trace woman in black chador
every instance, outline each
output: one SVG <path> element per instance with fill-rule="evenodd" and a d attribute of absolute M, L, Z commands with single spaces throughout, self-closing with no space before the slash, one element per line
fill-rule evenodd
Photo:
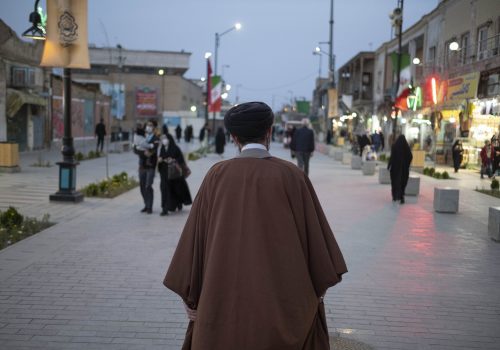
<path fill-rule="evenodd" d="M 168 134 L 166 136 L 162 136 L 162 143 L 158 153 L 158 168 L 160 175 L 161 202 L 162 208 L 161 216 L 168 215 L 168 211 L 182 210 L 182 205 L 188 205 L 192 204 L 192 201 L 188 185 L 185 179 L 188 175 L 189 169 L 186 164 L 182 153 L 180 149 L 176 144 L 172 135 Z M 167 162 L 171 159 L 175 159 L 181 168 L 182 168 L 183 176 L 173 179 L 168 179 L 168 167 Z"/>
<path fill-rule="evenodd" d="M 390 159 L 388 164 L 388 168 L 390 172 L 391 182 L 392 200 L 395 201 L 400 200 L 401 204 L 405 203 L 404 195 L 406 186 L 408 182 L 410 165 L 412 160 L 412 155 L 411 150 L 404 135 L 400 135 L 392 146 L 391 151 Z"/>
<path fill-rule="evenodd" d="M 216 134 L 215 139 L 215 147 L 216 153 L 220 155 L 222 158 L 222 154 L 224 153 L 224 148 L 226 143 L 226 139 L 225 134 L 222 127 L 219 127 Z"/>
<path fill-rule="evenodd" d="M 452 155 L 454 167 L 454 172 L 457 173 L 459 169 L 463 159 L 463 155 L 464 151 L 460 140 L 456 140 L 452 147 Z"/>

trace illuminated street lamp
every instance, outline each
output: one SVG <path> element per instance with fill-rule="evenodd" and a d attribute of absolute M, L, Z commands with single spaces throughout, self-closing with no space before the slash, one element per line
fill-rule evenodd
<path fill-rule="evenodd" d="M 39 0 L 35 0 L 34 11 L 30 13 L 29 18 L 29 22 L 31 22 L 32 26 L 22 33 L 22 37 L 38 40 L 46 40 L 45 30 L 42 21 L 42 17 L 38 11 L 38 6 Z"/>
<path fill-rule="evenodd" d="M 452 51 L 457 51 L 459 50 L 459 46 L 458 42 L 454 41 L 449 44 L 449 49 Z"/>
<path fill-rule="evenodd" d="M 218 48 L 220 45 L 220 37 L 234 30 L 240 30 L 242 26 L 241 23 L 236 23 L 235 25 L 221 33 L 215 33 L 215 48 L 214 67 L 214 74 L 217 75 L 217 71 L 218 67 L 217 66 L 218 52 Z"/>

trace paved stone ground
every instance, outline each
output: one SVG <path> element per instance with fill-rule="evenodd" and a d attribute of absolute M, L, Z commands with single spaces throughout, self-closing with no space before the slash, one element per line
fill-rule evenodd
<path fill-rule="evenodd" d="M 500 342 L 500 270 L 500 246 L 487 237 L 487 207 L 500 204 L 500 200 L 472 191 L 462 180 L 437 180 L 421 176 L 421 196 L 408 199 L 405 205 L 394 205 L 390 200 L 390 186 L 378 184 L 377 176 L 366 176 L 321 154 L 315 154 L 311 163 L 311 178 L 347 261 L 349 270 L 342 282 L 327 293 L 325 300 L 330 331 L 345 339 L 363 342 L 375 349 L 497 349 Z M 162 286 L 161 282 L 187 216 L 187 211 L 166 217 L 140 214 L 141 202 L 139 191 L 135 189 L 112 200 L 100 200 L 93 208 L 65 218 L 64 213 L 80 209 L 80 205 L 68 205 L 60 210 L 61 223 L 0 252 L 0 349 L 178 349 L 184 337 L 186 318 L 179 298 Z M 434 213 L 432 209 L 433 187 L 445 184 L 460 188 L 460 212 L 456 215 Z M 220 158 L 210 155 L 189 165 L 193 171 L 189 181 L 194 196 L 207 169 Z M 118 172 L 130 162 L 130 172 L 136 171 L 133 154 L 116 155 Z M 287 159 L 289 154 L 276 144 L 271 153 Z M 12 174 L 0 176 L 0 185 L 9 182 Z M 339 348 L 348 348 L 345 342 L 334 339 Z M 1 203 L 6 188 L 0 189 Z M 227 156 L 233 155 L 234 149 L 228 149 Z M 82 179 L 87 170 L 80 169 Z"/>

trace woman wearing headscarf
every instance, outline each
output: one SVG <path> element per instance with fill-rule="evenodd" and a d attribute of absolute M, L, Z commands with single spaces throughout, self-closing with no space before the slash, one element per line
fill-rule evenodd
<path fill-rule="evenodd" d="M 400 135 L 396 140 L 391 149 L 390 159 L 387 167 L 390 172 L 391 182 L 392 200 L 397 201 L 399 200 L 401 204 L 405 203 L 404 195 L 406 186 L 408 182 L 410 165 L 412 160 L 412 153 L 409 145 L 404 135 Z"/>
<path fill-rule="evenodd" d="M 219 127 L 216 134 L 215 139 L 215 149 L 217 154 L 218 154 L 222 157 L 223 152 L 224 154 L 224 149 L 226 142 L 226 136 L 224 132 L 222 127 Z"/>
<path fill-rule="evenodd" d="M 462 144 L 460 140 L 456 140 L 453 145 L 452 148 L 452 156 L 453 160 L 454 172 L 457 173 L 460 166 L 462 162 L 464 150 L 463 149 Z"/>
<path fill-rule="evenodd" d="M 162 209 L 161 216 L 165 216 L 170 211 L 182 210 L 182 205 L 188 205 L 192 204 L 192 201 L 188 185 L 185 179 L 189 174 L 189 168 L 188 168 L 183 155 L 180 149 L 176 144 L 172 135 L 168 134 L 162 136 L 161 142 L 162 142 L 161 146 L 158 151 L 158 168 L 160 175 L 161 201 Z M 169 178 L 168 163 L 173 161 L 176 161 L 178 165 L 182 170 L 182 176 L 174 178 Z"/>

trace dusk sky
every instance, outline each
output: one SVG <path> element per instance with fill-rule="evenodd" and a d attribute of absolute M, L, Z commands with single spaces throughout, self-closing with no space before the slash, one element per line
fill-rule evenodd
<path fill-rule="evenodd" d="M 221 37 L 219 52 L 219 74 L 224 64 L 224 79 L 235 88 L 228 99 L 234 102 L 238 85 L 239 101 L 262 100 L 276 109 L 293 98 L 310 100 L 319 69 L 319 57 L 311 54 L 320 41 L 328 41 L 330 0 L 192 0 L 175 1 L 159 0 L 126 1 L 110 0 L 88 0 L 89 20 L 89 42 L 101 46 L 121 44 L 124 48 L 135 49 L 176 51 L 184 50 L 192 54 L 186 78 L 199 78 L 205 75 L 204 52 L 214 51 L 216 31 L 221 33 L 239 21 L 242 25 L 242 30 L 231 32 Z M 334 8 L 334 53 L 336 57 L 336 69 L 360 51 L 374 50 L 382 43 L 390 39 L 391 29 L 388 15 L 397 5 L 397 0 L 336 0 Z M 29 26 L 28 17 L 33 8 L 34 0 L 0 0 L 0 17 L 20 35 Z M 404 7 L 404 28 L 409 27 L 437 6 L 438 0 L 406 0 Z M 328 57 L 324 56 L 322 60 L 322 76 L 326 78 Z M 328 45 L 324 44 L 321 49 L 328 52 Z M 45 10 L 45 0 L 39 3 Z"/>

